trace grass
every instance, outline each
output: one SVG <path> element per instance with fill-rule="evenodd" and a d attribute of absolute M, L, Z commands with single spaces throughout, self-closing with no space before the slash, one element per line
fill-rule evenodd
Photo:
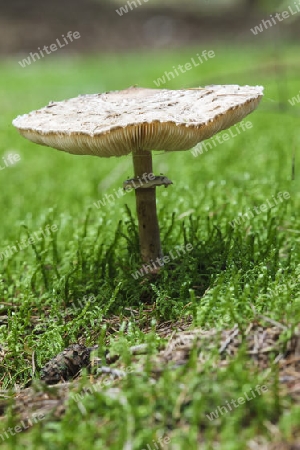
<path fill-rule="evenodd" d="M 140 266 L 133 194 L 127 194 L 97 209 L 94 203 L 117 190 L 132 172 L 131 157 L 104 159 L 74 156 L 43 147 L 36 146 L 20 137 L 10 124 L 14 117 L 45 105 L 51 100 L 59 100 L 80 94 L 120 89 L 136 84 L 154 88 L 153 81 L 175 65 L 184 64 L 199 52 L 199 47 L 175 52 L 77 57 L 66 59 L 50 56 L 22 70 L 16 59 L 0 62 L 0 93 L 2 112 L 0 119 L 1 157 L 12 151 L 20 155 L 21 161 L 0 171 L 1 193 L 0 253 L 49 225 L 55 230 L 44 238 L 0 261 L 0 342 L 6 354 L 0 369 L 1 389 L 23 388 L 33 377 L 37 391 L 46 389 L 38 383 L 40 367 L 70 344 L 79 341 L 89 345 L 99 344 L 102 352 L 108 349 L 121 355 L 119 363 L 126 368 L 134 367 L 128 347 L 147 342 L 155 355 L 165 341 L 159 332 L 161 324 L 167 323 L 170 328 L 190 319 L 192 327 L 229 329 L 236 322 L 243 330 L 259 313 L 293 327 L 300 322 L 300 287 L 299 155 L 299 105 L 290 107 L 287 100 L 299 93 L 299 46 L 284 45 L 275 52 L 272 48 L 231 48 L 214 46 L 215 58 L 165 84 L 168 89 L 216 83 L 265 85 L 265 96 L 259 109 L 248 118 L 253 124 L 252 128 L 195 158 L 190 151 L 166 154 L 157 151 L 154 158 L 156 174 L 163 173 L 173 181 L 173 187 L 157 190 L 159 218 L 164 251 L 166 256 L 179 245 L 191 244 L 194 250 L 166 265 L 157 278 L 135 280 L 132 275 Z M 110 386 L 84 397 L 81 404 L 70 399 L 63 417 L 48 416 L 27 431 L 3 440 L 3 449 L 86 449 L 157 448 L 159 436 L 169 437 L 170 441 L 164 448 L 245 449 L 250 440 L 260 436 L 267 441 L 273 439 L 272 427 L 276 427 L 280 437 L 289 441 L 299 428 L 300 407 L 290 396 L 280 396 L 275 367 L 268 374 L 246 366 L 247 355 L 241 351 L 226 368 L 216 370 L 213 356 L 199 373 L 196 358 L 191 357 L 188 364 L 176 370 L 165 370 L 155 383 L 146 370 L 137 374 L 134 370 L 121 381 L 121 395 L 113 397 L 106 393 Z M 268 391 L 214 421 L 207 419 L 207 413 L 268 381 Z M 233 220 L 268 201 L 272 206 L 232 226 Z M 1 436 L 11 426 L 18 424 L 18 419 L 8 411 L 0 427 Z M 82 385 L 89 385 L 89 376 L 83 374 Z M 295 152 L 295 177 L 292 176 L 293 156 Z M 279 192 L 288 194 L 280 201 Z"/>

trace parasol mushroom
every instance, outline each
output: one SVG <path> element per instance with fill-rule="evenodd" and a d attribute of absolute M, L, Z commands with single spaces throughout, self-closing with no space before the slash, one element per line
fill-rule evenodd
<path fill-rule="evenodd" d="M 150 89 L 137 87 L 100 94 L 86 95 L 59 102 L 50 102 L 48 106 L 16 118 L 12 123 L 24 137 L 36 143 L 79 155 L 93 155 L 101 157 L 121 156 L 132 153 L 134 170 L 134 178 L 124 182 L 124 190 L 134 186 L 139 227 L 140 250 L 143 262 L 150 262 L 162 257 L 162 253 L 156 207 L 156 187 L 162 185 L 166 187 L 173 183 L 166 177 L 153 175 L 152 158 L 152 150 L 176 151 L 189 150 L 198 143 L 209 138 L 221 130 L 228 128 L 240 121 L 257 107 L 263 94 L 263 86 L 214 85 L 205 87 L 180 90 Z"/>

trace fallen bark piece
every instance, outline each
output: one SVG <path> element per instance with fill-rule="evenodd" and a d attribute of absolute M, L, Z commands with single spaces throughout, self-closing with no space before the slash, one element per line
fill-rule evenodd
<path fill-rule="evenodd" d="M 42 368 L 41 373 L 41 380 L 48 384 L 55 384 L 59 382 L 63 382 L 68 380 L 77 376 L 82 368 L 90 366 L 90 355 L 92 351 L 98 348 L 97 346 L 93 347 L 86 347 L 82 345 L 77 344 L 73 344 L 67 348 L 56 356 L 51 360 Z"/>

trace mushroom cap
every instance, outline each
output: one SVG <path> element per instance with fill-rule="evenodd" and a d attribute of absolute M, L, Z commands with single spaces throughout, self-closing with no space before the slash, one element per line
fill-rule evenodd
<path fill-rule="evenodd" d="M 24 137 L 34 142 L 74 154 L 91 155 L 106 157 L 126 155 L 138 149 L 171 151 L 188 150 L 200 142 L 209 138 L 221 130 L 228 128 L 240 121 L 257 107 L 263 94 L 263 86 L 213 85 L 202 88 L 175 90 L 132 87 L 125 90 L 99 94 L 85 95 L 59 102 L 50 102 L 48 106 L 36 111 L 20 116 L 13 120 L 13 124 Z"/>

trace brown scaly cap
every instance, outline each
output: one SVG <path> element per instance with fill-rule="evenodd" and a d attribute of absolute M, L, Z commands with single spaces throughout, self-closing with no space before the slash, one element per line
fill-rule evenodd
<path fill-rule="evenodd" d="M 203 88 L 185 89 L 181 90 L 151 89 L 134 87 L 121 91 L 110 92 L 101 94 L 85 95 L 59 102 L 52 102 L 44 108 L 16 118 L 12 123 L 25 138 L 37 143 L 75 154 L 90 155 L 105 157 L 126 155 L 138 149 L 174 151 L 187 150 L 220 131 L 228 128 L 240 121 L 257 107 L 263 94 L 263 86 L 213 85 Z"/>

